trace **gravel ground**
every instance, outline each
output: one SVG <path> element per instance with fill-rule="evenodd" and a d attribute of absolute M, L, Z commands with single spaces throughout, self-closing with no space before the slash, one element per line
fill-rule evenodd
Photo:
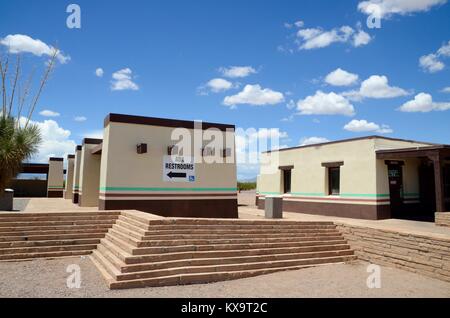
<path fill-rule="evenodd" d="M 202 298 L 209 297 L 226 297 L 230 298 L 251 297 L 409 297 L 443 297 L 450 298 L 450 283 L 441 281 L 396 269 L 382 266 L 381 275 L 381 289 L 369 289 L 366 285 L 366 281 L 369 274 L 366 272 L 367 264 L 360 262 L 323 266 L 294 271 L 283 272 L 244 279 L 208 284 L 121 290 L 108 290 L 100 274 L 88 257 L 72 258 L 0 263 L 0 297 L 152 297 L 181 297 L 185 298 L 196 297 Z M 66 279 L 70 274 L 65 271 L 69 264 L 76 264 L 80 265 L 82 283 L 80 289 L 69 289 L 66 285 Z"/>

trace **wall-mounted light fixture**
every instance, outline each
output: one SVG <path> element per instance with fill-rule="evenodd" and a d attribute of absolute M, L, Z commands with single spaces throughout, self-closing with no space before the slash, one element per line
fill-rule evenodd
<path fill-rule="evenodd" d="M 145 143 L 140 143 L 142 144 L 138 144 L 137 147 L 137 153 L 139 154 L 143 154 L 147 153 L 147 144 Z"/>

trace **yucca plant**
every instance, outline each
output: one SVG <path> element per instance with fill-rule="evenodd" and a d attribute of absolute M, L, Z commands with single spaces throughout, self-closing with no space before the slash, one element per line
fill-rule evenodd
<path fill-rule="evenodd" d="M 4 189 L 16 175 L 20 172 L 22 163 L 30 158 L 38 152 L 39 146 L 42 140 L 39 127 L 31 121 L 31 118 L 45 85 L 48 80 L 55 63 L 59 51 L 55 48 L 53 53 L 46 65 L 45 70 L 35 93 L 33 97 L 30 95 L 32 84 L 33 70 L 29 75 L 24 83 L 21 83 L 22 74 L 20 55 L 17 55 L 16 64 L 11 74 L 9 74 L 10 57 L 9 52 L 4 59 L 0 56 L 1 103 L 2 107 L 0 114 L 0 196 L 4 195 Z M 26 111 L 24 106 L 28 103 L 29 107 Z"/>
<path fill-rule="evenodd" d="M 0 121 L 0 194 L 2 193 L 12 178 L 14 178 L 20 171 L 22 162 L 28 159 L 38 151 L 39 144 L 41 143 L 41 135 L 38 125 L 32 124 L 22 127 L 17 124 L 17 120 L 15 118 L 6 116 L 1 116 Z"/>

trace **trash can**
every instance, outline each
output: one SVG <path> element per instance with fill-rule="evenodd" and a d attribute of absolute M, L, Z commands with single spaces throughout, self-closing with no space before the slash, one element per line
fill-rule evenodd
<path fill-rule="evenodd" d="M 265 200 L 265 218 L 270 219 L 279 219 L 283 218 L 282 208 L 283 202 L 283 198 L 281 197 L 266 197 Z"/>
<path fill-rule="evenodd" d="M 0 211 L 12 211 L 13 209 L 13 204 L 14 190 L 10 189 L 5 189 L 3 194 L 0 194 Z"/>

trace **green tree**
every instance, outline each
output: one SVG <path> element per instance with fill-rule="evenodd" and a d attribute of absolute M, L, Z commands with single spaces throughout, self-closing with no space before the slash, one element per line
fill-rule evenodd
<path fill-rule="evenodd" d="M 1 90 L 1 103 L 2 107 L 0 115 L 0 195 L 4 194 L 4 189 L 8 184 L 20 171 L 22 162 L 33 156 L 38 150 L 42 140 L 39 127 L 31 122 L 31 118 L 44 88 L 54 67 L 59 50 L 54 49 L 49 60 L 45 65 L 45 69 L 34 94 L 31 94 L 32 89 L 34 69 L 31 71 L 23 82 L 21 56 L 18 54 L 15 62 L 15 67 L 11 68 L 10 54 L 0 55 L 0 62 Z"/>

